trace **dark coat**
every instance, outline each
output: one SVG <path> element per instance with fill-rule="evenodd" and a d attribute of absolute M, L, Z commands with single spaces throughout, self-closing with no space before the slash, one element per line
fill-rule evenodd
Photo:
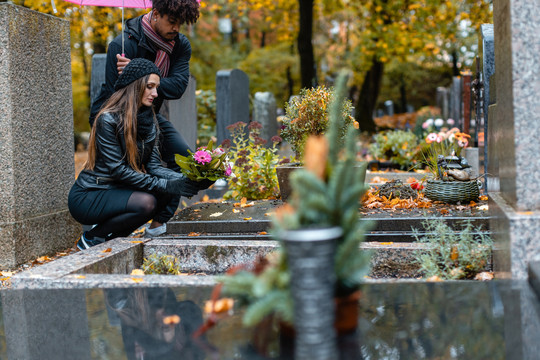
<path fill-rule="evenodd" d="M 160 85 L 158 89 L 158 96 L 154 101 L 156 113 L 158 113 L 164 99 L 168 100 L 179 99 L 183 94 L 189 82 L 189 63 L 191 56 L 191 46 L 189 41 L 183 34 L 179 34 L 175 39 L 175 44 L 172 52 L 170 56 L 170 67 L 166 78 L 161 78 Z M 124 56 L 130 59 L 139 58 L 144 58 L 154 62 L 156 57 L 156 52 L 148 42 L 142 28 L 142 16 L 127 20 L 124 32 Z M 116 54 L 122 54 L 122 35 L 119 35 L 110 43 L 107 51 L 105 81 L 101 88 L 100 92 L 91 105 L 90 118 L 90 124 L 92 125 L 95 117 L 104 103 L 114 92 L 114 85 L 118 77 L 117 62 Z"/>
<path fill-rule="evenodd" d="M 123 130 L 120 128 L 116 114 L 104 113 L 100 117 L 96 126 L 96 143 L 97 153 L 94 170 L 82 170 L 77 179 L 77 184 L 84 188 L 91 189 L 107 189 L 121 187 L 125 187 L 152 192 L 166 192 L 168 179 L 175 179 L 184 178 L 181 174 L 162 166 L 159 153 L 157 137 L 158 137 L 157 124 L 143 139 L 137 139 L 137 145 L 139 153 L 140 165 L 147 173 L 136 172 L 128 163 L 126 157 L 126 148 Z M 152 111 L 147 111 L 148 116 L 152 116 Z"/>

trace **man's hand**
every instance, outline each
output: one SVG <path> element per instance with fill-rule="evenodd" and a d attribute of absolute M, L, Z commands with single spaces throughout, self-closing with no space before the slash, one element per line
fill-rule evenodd
<path fill-rule="evenodd" d="M 117 59 L 117 66 L 118 74 L 120 75 L 122 72 L 124 68 L 131 60 L 119 54 L 116 55 Z"/>

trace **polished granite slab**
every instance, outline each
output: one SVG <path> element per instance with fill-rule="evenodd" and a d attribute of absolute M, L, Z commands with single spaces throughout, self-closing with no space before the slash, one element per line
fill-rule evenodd
<path fill-rule="evenodd" d="M 2 292 L 0 324 L 0 359 L 271 359 L 291 359 L 292 349 L 291 342 L 280 338 L 277 328 L 269 326 L 256 329 L 244 328 L 241 324 L 242 309 L 235 309 L 234 314 L 223 319 L 203 336 L 195 339 L 191 336 L 204 322 L 204 302 L 209 299 L 212 286 L 187 286 L 168 288 L 42 290 L 7 290 Z M 536 359 L 540 351 L 540 310 L 538 298 L 526 282 L 501 280 L 488 282 L 456 281 L 430 283 L 421 282 L 368 283 L 363 286 L 359 307 L 359 323 L 357 332 L 339 337 L 340 359 Z"/>

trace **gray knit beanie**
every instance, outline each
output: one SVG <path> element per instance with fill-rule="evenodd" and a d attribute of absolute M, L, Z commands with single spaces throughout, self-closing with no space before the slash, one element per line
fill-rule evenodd
<path fill-rule="evenodd" d="M 135 58 L 129 62 L 120 75 L 117 80 L 114 86 L 115 91 L 125 87 L 136 80 L 148 75 L 152 74 L 156 74 L 161 77 L 160 71 L 156 65 L 152 62 L 143 58 Z"/>

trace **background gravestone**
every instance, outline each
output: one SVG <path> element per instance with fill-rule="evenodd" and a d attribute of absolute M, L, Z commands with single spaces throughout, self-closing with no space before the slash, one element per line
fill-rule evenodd
<path fill-rule="evenodd" d="M 530 262 L 540 260 L 540 243 L 538 237 L 540 230 L 540 143 L 537 138 L 540 131 L 540 103 L 537 98 L 540 90 L 540 1 L 521 1 L 499 0 L 494 3 L 494 46 L 496 70 L 495 74 L 496 92 L 496 111 L 490 113 L 490 126 L 493 131 L 492 141 L 488 149 L 489 153 L 498 148 L 498 167 L 500 183 L 500 192 L 490 192 L 490 209 L 492 213 L 490 228 L 495 237 L 497 250 L 494 254 L 494 266 L 498 277 L 528 278 L 527 269 Z"/>
<path fill-rule="evenodd" d="M 484 91 L 483 111 L 484 123 L 484 167 L 485 173 L 489 174 L 489 164 L 488 150 L 490 138 L 489 133 L 489 105 L 491 105 L 490 98 L 490 84 L 491 78 L 495 71 L 494 41 L 493 32 L 493 24 L 481 24 L 482 54 L 482 76 Z M 493 182 L 489 180 L 489 176 L 485 180 L 487 184 L 487 190 L 499 191 L 498 184 L 490 184 Z M 494 189 L 489 185 L 494 185 Z"/>
<path fill-rule="evenodd" d="M 102 86 L 105 82 L 106 55 L 107 54 L 94 54 L 92 57 L 91 71 L 90 90 L 90 103 L 91 105 L 96 97 L 97 97 Z"/>
<path fill-rule="evenodd" d="M 249 123 L 250 118 L 249 99 L 249 78 L 243 71 L 236 69 L 231 70 L 221 70 L 217 72 L 216 79 L 216 114 L 217 144 L 221 144 L 223 140 L 230 138 L 230 132 L 226 128 L 230 125 L 239 121 Z"/>
<path fill-rule="evenodd" d="M 196 81 L 194 77 L 190 75 L 188 84 L 184 93 L 180 99 L 174 100 L 165 100 L 161 109 L 160 108 L 160 113 L 168 119 L 179 132 L 190 148 L 194 151 L 197 145 L 197 115 L 196 92 Z"/>
<path fill-rule="evenodd" d="M 40 256 L 71 247 L 80 233 L 80 227 L 70 216 L 67 206 L 67 196 L 75 178 L 74 157 L 73 117 L 69 22 L 58 18 L 8 3 L 0 3 L 0 105 L 0 210 L 0 268 L 11 268 Z"/>
<path fill-rule="evenodd" d="M 256 92 L 254 96 L 253 107 L 253 120 L 259 122 L 262 126 L 260 137 L 268 141 L 266 145 L 270 148 L 272 145 L 271 138 L 277 134 L 278 127 L 277 120 L 277 110 L 275 96 L 269 92 Z"/>

